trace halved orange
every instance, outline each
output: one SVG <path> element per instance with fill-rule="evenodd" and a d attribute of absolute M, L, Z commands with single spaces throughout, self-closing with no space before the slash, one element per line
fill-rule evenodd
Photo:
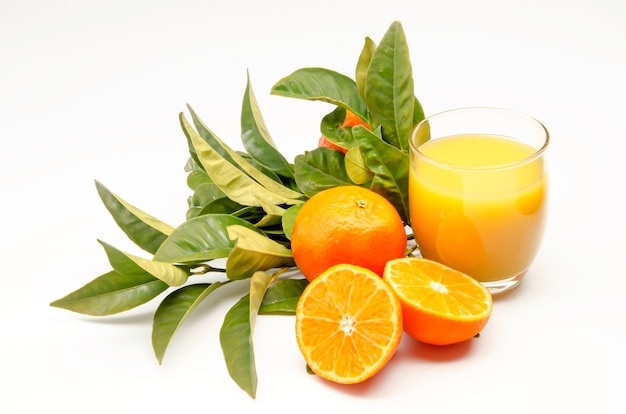
<path fill-rule="evenodd" d="M 382 369 L 395 353 L 402 337 L 402 312 L 400 302 L 388 285 L 374 272 L 358 266 L 347 264 L 338 264 L 329 268 L 312 281 L 303 292 L 296 307 L 296 340 L 309 369 L 321 377 L 340 384 L 352 384 L 361 382 L 371 377 Z"/>
<path fill-rule="evenodd" d="M 484 286 L 470 276 L 434 261 L 415 257 L 405 257 L 387 262 L 384 272 L 383 280 L 389 285 L 398 297 L 402 305 L 404 331 L 418 341 L 436 345 L 444 345 L 466 341 L 477 335 L 487 323 L 492 312 L 492 296 Z"/>

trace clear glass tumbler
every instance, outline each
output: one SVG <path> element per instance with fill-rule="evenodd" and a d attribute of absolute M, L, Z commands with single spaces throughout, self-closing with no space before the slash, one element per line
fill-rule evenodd
<path fill-rule="evenodd" d="M 428 117 L 415 127 L 410 138 L 410 160 L 409 191 L 411 226 L 421 255 L 466 273 L 482 283 L 494 294 L 507 291 L 517 286 L 533 261 L 541 245 L 546 219 L 547 176 L 546 153 L 549 142 L 549 133 L 544 125 L 532 117 L 507 109 L 475 107 L 451 110 Z"/>

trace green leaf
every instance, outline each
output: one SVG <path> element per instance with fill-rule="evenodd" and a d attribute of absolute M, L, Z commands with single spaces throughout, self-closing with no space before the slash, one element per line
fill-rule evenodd
<path fill-rule="evenodd" d="M 292 190 L 273 180 L 258 170 L 223 143 L 223 148 L 242 170 L 225 158 L 202 138 L 181 115 L 181 123 L 189 136 L 200 162 L 211 179 L 230 199 L 244 205 L 253 206 L 260 206 L 256 194 L 275 204 L 295 204 L 302 194 Z"/>
<path fill-rule="evenodd" d="M 250 302 L 249 315 L 251 336 L 253 334 L 256 318 L 263 301 L 266 292 L 268 288 L 274 281 L 278 277 L 279 273 L 271 275 L 263 271 L 255 271 L 251 278 L 249 300 Z"/>
<path fill-rule="evenodd" d="M 358 91 L 361 97 L 365 97 L 365 88 L 367 76 L 367 72 L 373 55 L 376 49 L 376 45 L 374 41 L 370 38 L 366 36 L 365 42 L 360 55 L 358 61 L 355 73 L 355 78 L 357 86 Z"/>
<path fill-rule="evenodd" d="M 184 169 L 188 173 L 187 180 L 187 184 L 190 189 L 195 190 L 202 184 L 212 184 L 211 180 L 204 170 L 202 166 L 198 165 L 193 157 L 189 157 Z"/>
<path fill-rule="evenodd" d="M 251 277 L 255 271 L 294 265 L 291 251 L 282 245 L 257 232 L 245 227 L 236 225 L 231 225 L 227 230 L 230 238 L 237 241 L 235 246 L 229 255 L 226 264 L 226 274 L 228 278 L 232 280 L 243 279 Z"/>
<path fill-rule="evenodd" d="M 233 151 L 215 134 L 207 127 L 190 105 L 187 105 L 189 111 L 196 129 L 195 132 L 184 118 L 182 112 L 180 115 L 181 125 L 189 143 L 191 156 L 189 164 L 191 164 L 192 168 L 185 168 L 190 171 L 194 169 L 200 170 L 206 174 L 206 170 L 201 164 L 198 155 L 191 139 L 191 132 L 199 136 L 215 151 L 223 158 L 239 169 L 243 172 L 256 169 L 255 174 L 262 173 L 280 184 L 281 180 L 276 172 L 272 169 L 258 162 L 248 154 Z M 242 157 L 247 162 L 244 166 L 241 161 Z M 289 180 L 290 174 L 284 178 Z M 272 141 L 268 134 L 266 138 Z M 270 145 L 267 141 L 264 145 Z M 261 117 L 260 122 L 264 122 Z M 193 164 L 200 164 L 195 166 L 195 169 Z M 267 128 L 263 126 L 266 132 Z M 261 178 L 266 180 L 266 177 Z"/>
<path fill-rule="evenodd" d="M 317 100 L 337 105 L 349 110 L 358 115 L 364 119 L 368 119 L 367 106 L 359 94 L 354 80 L 340 73 L 324 68 L 303 68 L 295 71 L 291 74 L 279 80 L 271 89 L 272 94 L 281 96 L 315 101 Z"/>
<path fill-rule="evenodd" d="M 368 68 L 365 89 L 365 100 L 370 111 L 370 120 L 374 129 L 381 124 L 384 140 L 399 149 L 408 151 L 408 139 L 413 127 L 415 99 L 414 94 L 414 84 L 408 46 L 401 24 L 397 21 L 392 23 L 373 55 Z"/>
<path fill-rule="evenodd" d="M 83 314 L 94 316 L 106 316 L 123 312 L 150 301 L 168 288 L 167 284 L 145 272 L 132 275 L 127 275 L 113 270 L 96 278 L 85 285 L 60 299 L 53 301 L 50 306 L 61 308 Z"/>
<path fill-rule="evenodd" d="M 231 200 L 227 197 L 223 197 L 212 201 L 203 206 L 199 211 L 198 215 L 214 214 L 232 214 L 238 216 L 235 213 L 243 209 L 248 209 L 248 207 L 242 205 Z"/>
<path fill-rule="evenodd" d="M 241 134 L 242 142 L 248 153 L 254 160 L 280 175 L 286 177 L 293 178 L 293 168 L 279 151 L 270 135 L 263 118 L 252 88 L 249 75 L 248 73 L 247 79 L 247 83 L 242 106 L 241 123 Z"/>
<path fill-rule="evenodd" d="M 215 151 L 223 158 L 225 159 L 233 165 L 236 166 L 236 162 L 231 157 L 222 145 L 217 137 L 204 123 L 190 105 L 186 105 L 192 118 L 192 121 L 196 129 L 194 130 L 184 117 L 182 113 L 179 116 L 179 120 L 188 142 L 190 153 L 195 162 L 207 172 L 206 167 L 201 162 L 199 155 L 198 155 L 190 133 L 192 132 L 202 139 Z"/>
<path fill-rule="evenodd" d="M 359 149 L 362 153 L 366 168 L 374 174 L 370 187 L 374 191 L 382 195 L 394 205 L 405 223 L 408 224 L 410 220 L 408 204 L 408 183 L 409 157 L 408 153 L 402 151 L 378 138 L 377 136 L 362 126 L 357 126 L 353 128 L 353 134 L 359 143 Z"/>
<path fill-rule="evenodd" d="M 226 313 L 220 332 L 220 341 L 226 365 L 230 376 L 240 388 L 249 394 L 252 398 L 256 398 L 256 390 L 258 381 L 255 363 L 252 335 L 252 331 L 250 323 L 250 295 L 246 294 Z"/>
<path fill-rule="evenodd" d="M 197 190 L 200 186 L 209 184 L 213 184 L 213 183 L 208 176 L 203 170 L 201 171 L 196 170 L 188 173 L 187 179 L 187 184 L 189 188 L 193 190 Z"/>
<path fill-rule="evenodd" d="M 295 221 L 295 219 L 303 204 L 299 205 L 295 205 L 288 208 L 285 212 L 282 217 L 282 225 L 285 237 L 290 241 Z"/>
<path fill-rule="evenodd" d="M 253 225 L 242 219 L 226 214 L 207 214 L 190 219 L 180 225 L 163 243 L 155 254 L 154 259 L 162 262 L 175 263 L 196 264 L 215 259 L 227 257 L 235 244 L 230 238 L 227 231 L 227 227 L 233 225 L 240 225 L 258 231 Z"/>
<path fill-rule="evenodd" d="M 236 153 L 240 156 L 251 166 L 276 182 L 284 185 L 284 181 L 289 182 L 292 178 L 282 176 L 281 178 L 277 173 L 266 166 L 258 162 L 245 152 L 237 151 Z"/>
<path fill-rule="evenodd" d="M 299 188 L 308 198 L 325 189 L 341 185 L 348 185 L 352 184 L 346 172 L 345 165 L 344 155 L 338 151 L 327 148 L 321 147 L 295 157 L 295 178 Z"/>
<path fill-rule="evenodd" d="M 139 275 L 147 273 L 164 282 L 171 286 L 179 286 L 185 283 L 188 279 L 189 273 L 183 269 L 170 263 L 161 262 L 142 258 L 122 251 L 100 240 L 97 240 L 104 248 L 113 269 L 120 273 L 127 275 Z"/>
<path fill-rule="evenodd" d="M 225 159 L 230 160 L 230 163 L 237 167 L 268 190 L 283 198 L 288 199 L 292 198 L 297 199 L 303 195 L 293 190 L 282 185 L 275 172 L 261 164 L 263 168 L 263 171 L 253 164 L 257 161 L 252 158 L 252 162 L 247 159 L 248 154 L 243 155 L 233 150 L 205 127 L 202 127 L 211 134 L 210 146 Z M 197 141 L 199 135 L 188 131 L 198 155 L 200 162 L 203 161 L 202 155 L 198 152 L 198 144 L 204 145 L 210 143 L 205 139 L 203 143 Z M 214 176 L 210 170 L 207 170 L 208 176 L 215 182 Z M 184 127 L 189 130 L 191 127 L 184 119 L 183 123 Z M 194 118 L 202 125 L 198 118 Z M 203 165 L 206 171 L 207 165 Z"/>
<path fill-rule="evenodd" d="M 95 184 L 99 195 L 103 203 L 118 225 L 135 244 L 144 250 L 153 254 L 167 237 L 175 229 L 123 200 L 122 198 L 108 190 L 102 183 L 96 181 Z"/>
<path fill-rule="evenodd" d="M 189 285 L 178 289 L 171 293 L 161 302 L 154 315 L 152 335 L 152 343 L 155 354 L 160 364 L 162 363 L 163 357 L 170 342 L 175 333 L 185 320 L 200 303 L 211 293 L 219 287 L 225 284 L 221 282 L 205 283 Z"/>
<path fill-rule="evenodd" d="M 417 98 L 416 96 L 415 99 L 414 107 L 413 122 L 413 126 L 415 126 L 424 119 L 425 119 L 425 115 L 421 104 Z"/>
<path fill-rule="evenodd" d="M 244 296 L 232 306 L 225 316 L 220 332 L 220 342 L 229 374 L 238 386 L 255 399 L 258 380 L 256 370 L 252 336 L 255 322 L 263 298 L 268 287 L 276 278 L 278 274 L 270 275 L 266 272 L 258 271 L 252 277 L 250 283 L 250 293 Z"/>
<path fill-rule="evenodd" d="M 345 161 L 346 171 L 351 181 L 358 185 L 362 185 L 373 180 L 374 174 L 366 167 L 365 160 L 361 151 L 358 147 L 353 147 L 345 154 Z"/>
<path fill-rule="evenodd" d="M 198 185 L 193 194 L 191 198 L 190 205 L 202 207 L 206 205 L 215 200 L 220 199 L 225 197 L 224 193 L 213 183 L 211 182 L 209 183 L 205 183 Z"/>
<path fill-rule="evenodd" d="M 259 310 L 259 314 L 287 314 L 291 315 L 295 314 L 295 310 L 299 299 L 304 289 L 309 283 L 307 279 L 302 278 L 298 279 L 285 279 L 279 280 L 270 286 L 264 296 L 261 306 Z"/>
<path fill-rule="evenodd" d="M 348 149 L 356 146 L 357 144 L 351 133 L 351 127 L 342 127 L 344 121 L 346 116 L 346 111 L 343 107 L 338 107 L 330 113 L 323 117 L 320 127 L 322 135 L 331 142 L 343 148 Z"/>
<path fill-rule="evenodd" d="M 264 227 L 271 226 L 277 224 L 281 222 L 281 218 L 285 211 L 285 209 L 281 207 L 268 202 L 259 197 L 259 202 L 263 210 L 266 214 L 262 219 L 255 223 L 255 226 L 260 227 Z"/>

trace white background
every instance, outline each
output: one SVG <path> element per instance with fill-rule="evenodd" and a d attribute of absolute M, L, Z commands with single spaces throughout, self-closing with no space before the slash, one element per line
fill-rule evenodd
<path fill-rule="evenodd" d="M 64 412 L 69 413 L 151 413 L 262 410 L 281 412 L 420 412 L 425 413 L 512 412 L 625 412 L 625 345 L 624 254 L 625 243 L 624 161 L 626 74 L 626 3 L 620 0 L 428 1 L 207 1 L 0 1 L 0 185 L 2 221 L 0 237 L 0 413 Z M 176 334 L 160 366 L 151 348 L 151 320 L 157 301 L 112 318 L 91 318 L 52 307 L 48 304 L 110 269 L 98 238 L 126 251 L 140 254 L 119 230 L 97 196 L 96 179 L 128 201 L 175 227 L 184 220 L 188 191 L 185 182 L 186 141 L 176 118 L 188 102 L 218 137 L 240 150 L 239 113 L 248 71 L 265 120 L 278 147 L 289 159 L 316 145 L 321 117 L 332 109 L 328 104 L 271 96 L 271 85 L 297 68 L 319 65 L 352 76 L 365 36 L 378 42 L 394 19 L 401 21 L 410 47 L 417 95 L 427 114 L 462 106 L 500 106 L 528 113 L 542 120 L 551 132 L 549 224 L 541 252 L 519 289 L 495 302 L 493 316 L 479 339 L 446 348 L 428 347 L 405 337 L 395 358 L 372 380 L 357 386 L 336 386 L 307 374 L 294 337 L 293 317 L 259 316 L 254 336 L 259 385 L 255 401 L 229 380 L 217 338 L 223 315 L 237 297 L 225 295 L 206 301 Z"/>

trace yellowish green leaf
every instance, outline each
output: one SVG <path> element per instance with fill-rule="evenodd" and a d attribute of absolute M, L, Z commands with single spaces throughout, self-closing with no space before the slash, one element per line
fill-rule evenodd
<path fill-rule="evenodd" d="M 255 271 L 294 265 L 292 253 L 288 248 L 272 240 L 266 236 L 242 226 L 236 225 L 228 226 L 227 230 L 230 238 L 236 241 L 235 246 L 228 256 L 226 264 L 226 274 L 229 279 L 242 279 L 251 277 Z"/>
<path fill-rule="evenodd" d="M 360 185 L 371 181 L 374 176 L 373 172 L 369 170 L 365 164 L 365 160 L 359 148 L 357 147 L 353 147 L 346 153 L 345 160 L 345 165 L 348 176 L 353 183 Z"/>

